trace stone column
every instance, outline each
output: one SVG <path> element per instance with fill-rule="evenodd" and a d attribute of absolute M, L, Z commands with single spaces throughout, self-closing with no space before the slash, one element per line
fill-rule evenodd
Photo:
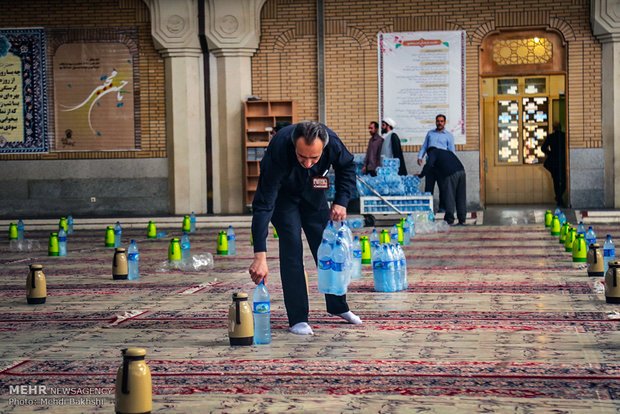
<path fill-rule="evenodd" d="M 213 178 L 213 207 L 215 213 L 242 213 L 245 207 L 243 191 L 244 179 L 243 155 L 244 123 L 243 103 L 252 94 L 251 73 L 251 57 L 258 48 L 260 32 L 260 11 L 266 0 L 197 0 L 205 2 L 207 18 L 205 26 L 205 34 L 207 38 L 210 52 L 214 56 L 215 64 L 211 68 L 213 152 L 213 171 L 217 171 Z"/>
<path fill-rule="evenodd" d="M 593 33 L 602 44 L 602 135 L 604 151 L 605 201 L 606 207 L 620 208 L 620 0 L 591 0 L 591 21 Z"/>
<path fill-rule="evenodd" d="M 203 83 L 202 55 L 198 37 L 197 0 L 144 0 L 150 9 L 153 39 L 156 48 L 164 59 L 165 69 L 166 131 L 167 138 L 170 209 L 171 214 L 188 214 L 192 211 L 203 214 L 207 212 L 206 159 Z"/>

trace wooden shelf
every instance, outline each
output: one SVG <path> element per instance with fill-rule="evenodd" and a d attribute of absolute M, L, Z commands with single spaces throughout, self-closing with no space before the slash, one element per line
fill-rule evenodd
<path fill-rule="evenodd" d="M 275 128 L 277 123 L 282 122 L 287 122 L 292 124 L 296 122 L 296 107 L 295 102 L 289 100 L 266 100 L 262 101 L 245 101 L 245 120 L 244 153 L 245 199 L 246 205 L 250 205 L 253 200 L 260 173 L 260 162 L 271 137 L 271 130 Z"/>

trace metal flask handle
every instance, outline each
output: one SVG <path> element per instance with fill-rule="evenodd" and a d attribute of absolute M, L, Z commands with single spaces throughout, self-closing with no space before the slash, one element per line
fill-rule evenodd
<path fill-rule="evenodd" d="M 128 374 L 129 358 L 125 357 L 125 353 L 126 349 L 124 349 L 123 352 L 123 357 L 124 355 L 123 362 L 122 384 L 122 393 L 125 394 L 129 394 L 130 392 L 128 388 Z"/>
<path fill-rule="evenodd" d="M 597 257 L 598 249 L 596 248 L 590 250 L 593 250 L 594 260 L 595 265 L 597 262 Z"/>
<path fill-rule="evenodd" d="M 240 301 L 238 300 L 235 301 L 236 311 L 236 324 L 239 325 L 241 324 L 240 311 Z"/>

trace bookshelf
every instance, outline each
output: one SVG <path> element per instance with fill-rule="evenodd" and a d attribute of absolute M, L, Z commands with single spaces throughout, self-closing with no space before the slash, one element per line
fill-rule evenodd
<path fill-rule="evenodd" d="M 275 128 L 277 123 L 281 122 L 296 123 L 296 111 L 295 102 L 288 100 L 264 100 L 260 101 L 245 101 L 245 111 L 244 157 L 244 165 L 245 169 L 244 174 L 245 178 L 244 189 L 246 206 L 251 205 L 254 197 L 260 173 L 260 162 L 263 157 L 271 136 L 271 131 Z"/>

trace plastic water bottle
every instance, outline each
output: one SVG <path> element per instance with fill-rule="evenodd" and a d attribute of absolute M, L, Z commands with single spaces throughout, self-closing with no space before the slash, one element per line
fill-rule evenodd
<path fill-rule="evenodd" d="M 577 235 L 582 234 L 584 237 L 585 239 L 586 230 L 584 225 L 582 221 L 581 221 L 578 226 L 577 229 Z"/>
<path fill-rule="evenodd" d="M 228 248 L 228 255 L 236 255 L 236 237 L 235 232 L 232 225 L 229 225 L 227 232 Z"/>
<path fill-rule="evenodd" d="M 404 251 L 400 245 L 396 245 L 396 259 L 399 263 L 399 267 L 400 273 L 398 276 L 399 280 L 399 286 L 400 286 L 399 290 L 404 290 L 408 288 L 406 258 L 404 254 Z"/>
<path fill-rule="evenodd" d="M 73 218 L 71 214 L 69 214 L 67 218 L 67 234 L 69 235 L 73 234 L 74 229 L 73 228 Z"/>
<path fill-rule="evenodd" d="M 607 234 L 603 249 L 604 253 L 604 263 L 605 267 L 604 271 L 606 275 L 608 268 L 608 263 L 611 261 L 615 260 L 615 246 L 610 234 Z"/>
<path fill-rule="evenodd" d="M 119 221 L 117 221 L 114 228 L 114 247 L 121 247 L 121 241 L 122 229 Z"/>
<path fill-rule="evenodd" d="M 58 255 L 61 256 L 67 256 L 67 234 L 65 230 L 61 227 L 58 232 Z"/>
<path fill-rule="evenodd" d="M 137 245 L 135 240 L 131 240 L 131 242 L 128 248 L 128 280 L 139 280 L 139 253 Z"/>
<path fill-rule="evenodd" d="M 337 233 L 333 225 L 333 221 L 330 220 L 324 230 L 322 235 L 323 239 L 327 239 L 332 249 L 335 243 Z"/>
<path fill-rule="evenodd" d="M 331 270 L 332 262 L 331 256 L 332 254 L 332 248 L 329 242 L 326 238 L 323 238 L 320 246 L 317 252 L 318 264 L 318 290 L 323 293 L 330 293 Z"/>
<path fill-rule="evenodd" d="M 24 240 L 24 225 L 22 219 L 19 219 L 17 225 L 18 236 L 18 240 Z"/>
<path fill-rule="evenodd" d="M 346 269 L 348 265 L 347 260 L 347 254 L 346 247 L 341 238 L 337 238 L 335 245 L 332 251 L 332 264 L 330 292 L 329 293 L 336 295 L 343 295 L 347 293 L 348 282 Z"/>
<path fill-rule="evenodd" d="M 360 279 L 362 276 L 362 249 L 360 240 L 358 235 L 354 237 L 352 250 L 353 254 L 352 266 L 351 279 Z"/>
<path fill-rule="evenodd" d="M 380 238 L 376 228 L 374 228 L 369 238 L 370 243 L 371 247 L 371 257 L 375 257 L 375 250 L 379 248 L 380 244 Z"/>
<path fill-rule="evenodd" d="M 392 292 L 396 291 L 395 280 L 395 264 L 393 256 L 391 250 L 390 243 L 384 243 L 382 246 L 382 254 L 381 252 L 382 259 L 383 271 L 384 285 L 387 292 Z"/>
<path fill-rule="evenodd" d="M 377 248 L 375 252 L 372 253 L 372 257 L 373 275 L 375 291 L 382 292 L 386 291 L 384 278 L 383 275 L 383 264 L 382 259 L 381 248 Z"/>
<path fill-rule="evenodd" d="M 589 248 L 590 244 L 595 243 L 596 243 L 596 235 L 592 227 L 593 226 L 589 226 L 588 230 L 587 230 L 585 238 L 586 242 L 587 250 L 589 250 Z"/>
<path fill-rule="evenodd" d="M 410 230 L 411 230 L 410 222 L 409 222 L 406 217 L 402 222 L 403 232 L 403 245 L 409 245 L 411 241 L 411 234 Z"/>
<path fill-rule="evenodd" d="M 561 211 L 560 207 L 556 207 L 556 209 L 554 211 L 554 216 L 558 216 L 559 218 L 559 216 L 561 212 Z"/>
<path fill-rule="evenodd" d="M 403 289 L 401 275 L 402 277 L 401 263 L 397 247 L 401 246 L 398 244 L 394 244 L 390 243 L 388 248 L 393 259 L 394 263 L 394 291 L 399 291 Z"/>
<path fill-rule="evenodd" d="M 409 222 L 410 228 L 410 240 L 414 238 L 415 236 L 415 219 L 413 215 L 413 214 L 410 213 L 405 220 Z"/>
<path fill-rule="evenodd" d="M 342 231 L 348 243 L 351 245 L 353 240 L 353 235 L 346 221 L 341 221 L 341 226 L 338 230 L 338 233 Z"/>
<path fill-rule="evenodd" d="M 183 236 L 181 238 L 180 243 L 182 258 L 182 260 L 190 258 L 190 249 L 191 247 L 190 240 L 189 236 L 187 232 L 184 232 Z"/>
<path fill-rule="evenodd" d="M 390 242 L 393 244 L 398 244 L 399 242 L 399 232 L 397 224 L 394 224 L 391 229 L 390 234 Z"/>
<path fill-rule="evenodd" d="M 271 344 L 270 314 L 270 298 L 269 293 L 263 281 L 261 281 L 254 290 L 253 299 L 254 334 L 254 341 L 256 345 Z"/>
<path fill-rule="evenodd" d="M 196 217 L 194 212 L 192 210 L 190 217 L 190 232 L 196 232 Z"/>
<path fill-rule="evenodd" d="M 567 221 L 565 213 L 562 210 L 559 215 L 558 218 L 560 222 L 560 226 L 562 226 Z"/>
<path fill-rule="evenodd" d="M 350 218 L 346 220 L 348 225 L 349 226 L 354 229 L 358 229 L 363 227 L 364 223 L 364 219 L 360 218 Z"/>

